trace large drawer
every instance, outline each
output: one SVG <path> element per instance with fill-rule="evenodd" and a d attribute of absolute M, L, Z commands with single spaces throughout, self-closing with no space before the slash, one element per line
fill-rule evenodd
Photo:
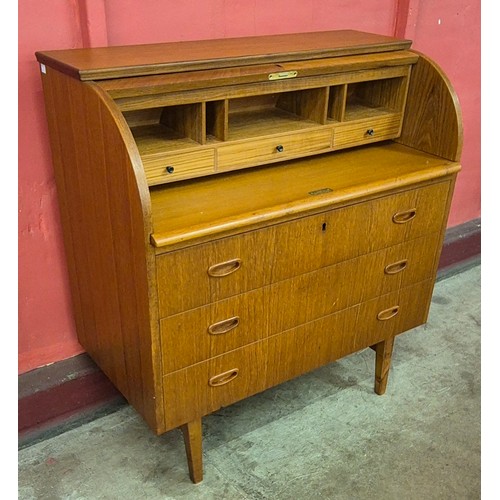
<path fill-rule="evenodd" d="M 449 182 L 442 182 L 437 184 L 366 202 L 231 237 L 157 256 L 158 289 L 160 317 L 164 317 L 194 308 L 275 282 L 305 273 L 441 230 L 445 211 Z"/>
<path fill-rule="evenodd" d="M 266 337 L 311 321 L 351 306 L 431 277 L 433 273 L 437 246 L 440 239 L 440 232 L 430 235 L 292 278 L 163 319 L 160 323 L 162 356 L 164 373 L 169 373 L 197 363 Z"/>
<path fill-rule="evenodd" d="M 319 153 L 331 150 L 332 136 L 332 130 L 329 128 L 325 130 L 316 130 L 297 133 L 256 140 L 248 140 L 236 144 L 220 146 L 217 150 L 217 171 L 227 171 L 242 168 L 250 165 L 253 166 L 305 156 L 309 154 Z"/>

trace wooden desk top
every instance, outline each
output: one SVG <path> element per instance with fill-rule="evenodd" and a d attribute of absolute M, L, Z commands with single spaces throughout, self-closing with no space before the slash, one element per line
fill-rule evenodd
<path fill-rule="evenodd" d="M 171 185 L 150 190 L 154 232 L 150 239 L 155 247 L 172 247 L 196 239 L 232 231 L 268 221 L 338 206 L 392 190 L 456 173 L 460 168 L 459 164 L 396 143 L 388 142 L 288 162 L 260 168 L 244 170 Z"/>
<path fill-rule="evenodd" d="M 408 49 L 412 41 L 398 39 L 386 36 L 350 30 L 303 33 L 193 41 L 188 41 L 140 45 L 74 49 L 36 52 L 37 61 L 81 80 L 99 80 L 111 78 L 169 73 L 180 71 L 190 71 L 211 68 L 223 68 L 275 62 L 333 57 Z"/>

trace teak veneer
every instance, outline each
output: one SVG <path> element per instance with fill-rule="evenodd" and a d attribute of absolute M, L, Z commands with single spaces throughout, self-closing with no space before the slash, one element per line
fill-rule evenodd
<path fill-rule="evenodd" d="M 37 52 L 40 64 L 78 340 L 156 434 L 182 428 L 192 482 L 202 481 L 202 416 L 369 346 L 375 351 L 375 393 L 385 393 L 395 336 L 426 322 L 462 147 L 462 122 L 457 97 L 444 73 L 429 58 L 410 49 L 411 41 L 353 31 L 338 31 L 163 44 Z"/>

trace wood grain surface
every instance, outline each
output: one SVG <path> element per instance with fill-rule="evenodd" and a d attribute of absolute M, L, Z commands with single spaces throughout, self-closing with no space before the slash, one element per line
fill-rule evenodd
<path fill-rule="evenodd" d="M 409 88 L 403 129 L 398 142 L 435 155 L 454 161 L 459 161 L 463 144 L 463 127 L 461 110 L 457 95 L 443 71 L 434 62 L 424 55 L 419 54 L 418 62 L 413 68 Z"/>
<path fill-rule="evenodd" d="M 157 398 L 161 379 L 158 379 L 159 357 L 155 303 L 156 291 L 151 282 L 154 277 L 154 257 L 148 239 L 151 228 L 149 193 L 138 153 L 127 125 L 111 99 L 93 84 L 83 84 L 63 74 L 48 69 L 43 80 L 53 159 L 78 337 L 80 342 L 124 396 L 138 409 L 155 432 L 161 432 L 163 425 L 163 409 Z"/>
<path fill-rule="evenodd" d="M 401 50 L 381 53 L 288 62 L 283 62 L 279 64 L 254 65 L 231 68 L 221 68 L 198 71 L 182 72 L 160 75 L 110 79 L 99 81 L 98 85 L 114 99 L 140 96 L 224 86 L 237 83 L 242 84 L 268 82 L 269 73 L 285 71 L 297 71 L 300 78 L 311 76 L 340 73 L 371 69 L 413 64 L 418 60 L 418 55 L 414 52 Z"/>
<path fill-rule="evenodd" d="M 426 322 L 462 147 L 462 122 L 457 97 L 444 73 L 424 55 L 409 50 L 411 41 L 353 31 L 337 31 L 147 45 L 38 52 L 35 57 L 44 65 L 42 77 L 78 338 L 84 348 L 157 434 L 179 427 L 183 433 L 191 480 L 198 483 L 203 477 L 201 417 L 368 346 L 375 350 L 375 392 L 382 395 L 386 390 L 395 336 Z"/>
<path fill-rule="evenodd" d="M 172 185 L 167 189 L 158 188 L 151 191 L 153 226 L 152 242 L 157 247 L 171 247 L 176 244 L 188 245 L 192 240 L 227 234 L 231 231 L 247 229 L 259 224 L 300 216 L 314 210 L 319 211 L 406 187 L 458 172 L 461 165 L 393 143 L 382 143 L 378 145 L 304 159 L 259 169 L 255 169 Z M 324 189 L 330 190 L 317 194 L 309 194 Z M 212 200 L 222 200 L 225 202 L 214 204 Z"/>
<path fill-rule="evenodd" d="M 412 43 L 408 40 L 401 40 L 386 36 L 349 30 L 294 34 L 289 34 L 196 41 L 174 42 L 158 44 L 50 51 L 36 52 L 38 61 L 82 80 L 94 80 L 132 76 L 195 70 L 218 67 L 301 60 L 408 49 Z"/>

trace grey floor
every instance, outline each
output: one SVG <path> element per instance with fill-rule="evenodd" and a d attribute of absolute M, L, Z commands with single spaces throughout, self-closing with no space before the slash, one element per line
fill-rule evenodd
<path fill-rule="evenodd" d="M 369 349 L 225 409 L 204 419 L 204 481 L 197 486 L 189 482 L 181 434 L 177 430 L 156 438 L 129 406 L 112 414 L 20 451 L 18 475 L 19 499 L 278 499 L 427 499 L 480 499 L 480 265 L 437 283 L 428 324 L 397 337 L 387 392 L 383 397 L 373 394 L 374 353 Z"/>

